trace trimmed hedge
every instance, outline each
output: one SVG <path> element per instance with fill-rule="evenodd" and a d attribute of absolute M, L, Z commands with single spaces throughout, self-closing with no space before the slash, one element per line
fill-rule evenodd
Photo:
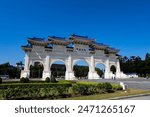
<path fill-rule="evenodd" d="M 45 82 L 48 82 L 46 83 L 50 82 L 50 78 L 48 76 L 45 80 Z"/>
<path fill-rule="evenodd" d="M 55 77 L 52 76 L 50 79 L 50 82 L 55 83 L 57 82 L 55 78 Z"/>
<path fill-rule="evenodd" d="M 0 98 L 3 99 L 32 99 L 49 98 L 53 99 L 56 98 L 63 97 L 67 97 L 68 94 L 67 93 L 70 86 L 71 88 L 71 84 L 56 84 L 52 83 L 54 84 L 48 83 L 25 83 L 21 84 L 22 83 L 18 84 L 4 84 L 0 85 Z"/>
<path fill-rule="evenodd" d="M 20 83 L 29 83 L 29 78 L 24 78 L 23 76 L 20 80 Z"/>
<path fill-rule="evenodd" d="M 74 96 L 89 95 L 94 94 L 98 94 L 109 92 L 113 92 L 113 89 L 117 90 L 120 89 L 116 86 L 118 85 L 112 85 L 109 83 L 98 83 L 84 82 L 80 82 L 74 83 L 76 82 L 72 82 L 66 81 L 68 82 L 56 83 L 21 83 L 5 84 L 1 84 L 0 87 L 0 99 L 40 99 L 44 98 L 53 99 L 69 97 Z"/>
<path fill-rule="evenodd" d="M 115 91 L 118 90 L 122 90 L 122 86 L 120 85 L 114 84 L 110 84 L 112 85 L 112 89 Z"/>
<path fill-rule="evenodd" d="M 53 77 L 49 78 L 48 76 L 45 80 L 48 84 L 48 82 L 55 83 L 57 82 L 55 78 Z"/>
<path fill-rule="evenodd" d="M 112 87 L 110 83 L 90 83 L 86 82 L 88 83 L 81 83 L 83 82 L 79 83 L 81 82 L 74 84 L 72 86 L 72 90 L 74 91 L 72 91 L 74 95 L 88 95 L 100 93 L 111 92 L 113 92 Z"/>

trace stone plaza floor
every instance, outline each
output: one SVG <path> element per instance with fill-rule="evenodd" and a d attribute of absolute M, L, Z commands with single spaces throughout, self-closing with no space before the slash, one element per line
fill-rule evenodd
<path fill-rule="evenodd" d="M 109 82 L 115 84 L 120 84 L 120 82 L 122 82 L 127 85 L 127 88 L 139 89 L 146 90 L 150 90 L 150 79 L 142 78 L 129 78 L 127 79 L 114 79 L 116 80 L 108 79 L 104 79 L 90 80 L 85 79 L 84 81 L 100 82 Z"/>

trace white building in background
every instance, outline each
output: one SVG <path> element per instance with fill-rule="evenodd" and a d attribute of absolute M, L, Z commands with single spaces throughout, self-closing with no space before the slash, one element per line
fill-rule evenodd
<path fill-rule="evenodd" d="M 126 73 L 127 77 L 130 78 L 138 78 L 139 77 L 137 73 Z"/>
<path fill-rule="evenodd" d="M 44 68 L 42 76 L 43 81 L 46 77 L 51 77 L 51 69 L 50 69 L 53 63 L 57 61 L 60 61 L 64 63 L 66 67 L 65 78 L 67 80 L 76 80 L 75 76 L 74 75 L 73 67 L 78 60 L 84 60 L 88 65 L 89 66 L 88 79 L 98 79 L 100 78 L 96 71 L 95 70 L 96 65 L 98 64 L 102 64 L 106 67 L 105 68 L 104 78 L 109 79 L 111 79 L 113 74 L 110 70 L 111 66 L 115 66 L 116 70 L 115 74 L 116 78 L 124 78 L 127 76 L 120 71 L 120 65 L 117 54 L 119 50 L 112 48 L 111 48 L 101 43 L 96 43 L 95 39 L 91 39 L 85 36 L 72 35 L 71 34 L 69 38 L 64 38 L 52 36 L 48 36 L 48 40 L 46 40 L 39 38 L 29 38 L 27 39 L 28 43 L 28 45 L 22 47 L 25 53 L 25 63 L 24 70 L 21 71 L 21 77 L 29 77 L 30 75 L 30 66 L 35 64 L 33 63 L 38 62 L 40 62 L 43 66 Z"/>

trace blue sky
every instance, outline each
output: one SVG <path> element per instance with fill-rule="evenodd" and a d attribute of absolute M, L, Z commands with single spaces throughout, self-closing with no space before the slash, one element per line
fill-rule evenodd
<path fill-rule="evenodd" d="M 10 62 L 12 65 L 19 61 L 24 61 L 24 53 L 19 46 L 27 44 L 26 37 L 37 37 L 46 38 L 50 35 L 54 35 L 58 36 L 67 37 L 71 34 L 75 34 L 88 36 L 92 38 L 96 38 L 97 42 L 101 42 L 116 48 L 120 49 L 120 54 L 124 56 L 138 55 L 143 58 L 144 58 L 146 52 L 150 52 L 150 0 L 12 0 L 0 0 L 0 64 L 6 62 Z"/>

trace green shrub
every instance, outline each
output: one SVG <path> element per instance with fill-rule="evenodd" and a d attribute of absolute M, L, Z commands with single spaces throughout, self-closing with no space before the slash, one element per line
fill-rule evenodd
<path fill-rule="evenodd" d="M 114 91 L 118 90 L 122 90 L 122 86 L 117 84 L 112 84 L 112 88 Z"/>
<path fill-rule="evenodd" d="M 45 80 L 47 83 L 50 82 L 50 78 L 48 76 Z"/>
<path fill-rule="evenodd" d="M 84 84 L 74 84 L 73 83 L 72 88 L 74 95 L 87 95 L 88 86 Z"/>
<path fill-rule="evenodd" d="M 79 82 L 73 83 L 69 81 L 65 82 L 51 83 L 44 83 L 46 82 L 38 83 L 24 83 L 25 78 L 21 78 L 22 83 L 3 84 L 0 85 L 0 99 L 41 99 L 46 98 L 50 99 L 63 98 L 73 96 L 89 95 L 94 94 L 99 94 L 112 91 L 113 90 L 119 90 L 121 86 L 117 85 L 112 85 L 109 83 L 99 83 L 83 82 Z"/>
<path fill-rule="evenodd" d="M 2 84 L 2 78 L 0 78 L 0 84 Z"/>
<path fill-rule="evenodd" d="M 55 78 L 56 77 L 51 77 L 50 80 L 50 82 L 54 83 L 57 82 Z"/>
<path fill-rule="evenodd" d="M 66 80 L 60 80 L 59 83 L 71 83 L 72 84 L 77 82 L 78 81 Z"/>
<path fill-rule="evenodd" d="M 4 84 L 0 85 L 0 97 L 2 97 L 2 99 L 37 99 L 46 98 L 53 99 L 62 97 L 66 97 L 69 96 L 68 91 L 71 86 L 71 84 L 64 84 L 48 83 L 19 83 L 21 84 L 15 83 L 17 84 Z"/>
<path fill-rule="evenodd" d="M 84 82 L 86 83 L 82 82 L 78 82 L 80 83 L 72 84 L 72 88 L 74 95 L 89 95 L 99 93 L 112 92 L 113 90 L 112 89 L 112 85 L 109 83 L 98 83 Z"/>
<path fill-rule="evenodd" d="M 143 74 L 140 76 L 144 77 L 147 75 Z"/>
<path fill-rule="evenodd" d="M 150 74 L 146 74 L 146 77 L 149 78 L 150 78 Z"/>
<path fill-rule="evenodd" d="M 106 92 L 112 92 L 112 85 L 111 84 L 106 82 L 107 83 L 102 83 L 101 86 L 102 84 L 101 88 Z"/>
<path fill-rule="evenodd" d="M 20 83 L 29 83 L 29 78 L 24 78 L 23 76 L 20 80 Z"/>

